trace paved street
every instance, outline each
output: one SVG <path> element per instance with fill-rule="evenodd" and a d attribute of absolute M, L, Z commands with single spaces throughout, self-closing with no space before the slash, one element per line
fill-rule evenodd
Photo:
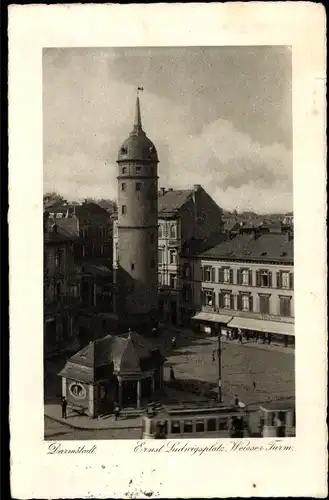
<path fill-rule="evenodd" d="M 234 342 L 222 342 L 222 370 L 223 390 L 226 395 L 232 396 L 237 395 L 247 404 L 256 408 L 260 402 L 270 401 L 281 398 L 291 399 L 294 395 L 294 352 L 290 350 L 272 348 L 267 346 L 240 345 Z M 156 341 L 166 354 L 168 361 L 174 368 L 176 378 L 186 380 L 189 384 L 193 383 L 194 387 L 201 393 L 205 390 L 216 389 L 217 379 L 217 352 L 213 361 L 212 356 L 217 347 L 217 339 L 207 336 L 197 335 L 190 331 L 186 330 L 181 333 L 176 333 L 177 343 L 176 349 L 171 349 L 171 340 L 173 333 L 167 330 Z M 77 430 L 45 418 L 45 438 L 53 440 L 88 439 L 136 439 L 140 437 L 140 431 L 135 429 Z M 60 381 L 56 374 L 63 365 L 64 360 L 58 359 L 47 364 L 45 379 L 45 403 L 59 402 L 60 390 Z"/>
<path fill-rule="evenodd" d="M 281 352 L 270 348 L 261 348 L 243 345 L 232 342 L 222 342 L 222 382 L 224 392 L 233 396 L 236 394 L 248 405 L 281 398 L 290 398 L 294 396 L 294 351 Z M 176 377 L 196 381 L 200 388 L 209 388 L 212 384 L 215 388 L 218 374 L 217 367 L 217 351 L 214 363 L 211 356 L 217 348 L 217 339 L 207 337 L 195 340 L 187 346 L 178 347 L 172 355 L 166 359 L 173 364 Z"/>

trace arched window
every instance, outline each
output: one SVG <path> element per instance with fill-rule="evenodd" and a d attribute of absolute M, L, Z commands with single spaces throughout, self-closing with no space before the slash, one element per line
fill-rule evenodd
<path fill-rule="evenodd" d="M 170 227 L 170 238 L 175 239 L 176 239 L 177 235 L 177 228 L 175 224 L 171 224 Z"/>

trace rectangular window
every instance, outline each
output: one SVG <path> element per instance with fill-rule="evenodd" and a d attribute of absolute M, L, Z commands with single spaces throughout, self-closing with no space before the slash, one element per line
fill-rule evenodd
<path fill-rule="evenodd" d="M 214 418 L 210 418 L 207 423 L 207 428 L 208 432 L 215 432 L 216 430 L 216 419 Z"/>
<path fill-rule="evenodd" d="M 169 250 L 169 263 L 172 264 L 176 264 L 177 262 L 177 254 L 176 250 Z"/>
<path fill-rule="evenodd" d="M 223 275 L 224 279 L 224 283 L 230 283 L 230 269 L 228 268 L 224 268 L 223 273 L 224 273 Z"/>
<path fill-rule="evenodd" d="M 126 184 L 127 183 L 123 182 L 121 184 L 121 190 L 124 191 L 126 190 Z"/>
<path fill-rule="evenodd" d="M 290 317 L 291 315 L 291 298 L 289 297 L 280 297 L 280 315 L 284 317 Z"/>
<path fill-rule="evenodd" d="M 122 167 L 122 174 L 125 174 L 126 172 L 126 167 Z"/>
<path fill-rule="evenodd" d="M 218 423 L 219 427 L 218 426 L 219 430 L 227 430 L 228 428 L 228 419 L 226 418 L 221 418 Z"/>
<path fill-rule="evenodd" d="M 234 307 L 232 303 L 234 299 L 233 295 L 229 293 L 224 293 L 223 296 L 223 305 L 224 309 L 233 309 Z"/>
<path fill-rule="evenodd" d="M 184 433 L 192 433 L 193 429 L 193 422 L 191 421 L 185 420 L 184 423 Z"/>
<path fill-rule="evenodd" d="M 169 275 L 170 279 L 170 287 L 172 288 L 176 288 L 177 278 L 176 274 L 171 274 Z"/>
<path fill-rule="evenodd" d="M 241 275 L 242 279 L 242 283 L 240 284 L 245 285 L 249 285 L 249 271 L 244 269 L 243 271 L 242 269 L 242 273 Z"/>
<path fill-rule="evenodd" d="M 141 189 L 141 184 L 142 183 L 138 182 L 136 184 L 136 191 L 140 191 Z"/>
<path fill-rule="evenodd" d="M 196 420 L 196 432 L 204 432 L 204 420 L 202 419 L 198 420 Z"/>
<path fill-rule="evenodd" d="M 164 253 L 162 248 L 161 247 L 158 251 L 158 263 L 161 264 L 163 263 L 163 253 Z"/>
<path fill-rule="evenodd" d="M 134 270 L 134 263 L 131 263 L 131 270 Z"/>
<path fill-rule="evenodd" d="M 213 268 L 210 266 L 205 266 L 203 269 L 203 280 L 206 282 L 215 282 L 215 268 Z"/>
<path fill-rule="evenodd" d="M 180 432 L 180 422 L 178 421 L 172 421 L 172 433 L 175 434 L 179 434 Z"/>
<path fill-rule="evenodd" d="M 191 266 L 188 264 L 184 264 L 184 276 L 187 280 L 188 279 L 191 277 Z"/>
<path fill-rule="evenodd" d="M 242 311 L 249 311 L 249 296 L 247 295 L 242 295 Z"/>
<path fill-rule="evenodd" d="M 126 214 L 127 210 L 126 209 L 126 205 L 122 205 L 122 214 Z"/>
<path fill-rule="evenodd" d="M 136 166 L 136 173 L 140 173 L 141 169 L 141 167 L 140 166 Z"/>
<path fill-rule="evenodd" d="M 270 297 L 265 295 L 261 295 L 259 296 L 260 308 L 260 313 L 265 314 L 269 314 L 270 308 Z"/>
<path fill-rule="evenodd" d="M 204 294 L 204 305 L 207 306 L 213 306 L 213 291 L 209 290 L 205 290 L 203 296 Z"/>
<path fill-rule="evenodd" d="M 281 288 L 285 289 L 289 289 L 290 285 L 290 273 L 288 272 L 282 272 L 281 275 Z"/>

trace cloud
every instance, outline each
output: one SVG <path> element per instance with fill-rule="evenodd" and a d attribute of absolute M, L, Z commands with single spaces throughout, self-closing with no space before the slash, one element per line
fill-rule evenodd
<path fill-rule="evenodd" d="M 113 54 L 109 51 L 99 52 L 96 57 L 93 51 L 72 51 L 69 58 L 65 51 L 55 51 L 44 58 L 44 189 L 58 191 L 69 199 L 79 199 L 89 196 L 116 197 L 116 158 L 119 147 L 132 128 L 136 87 L 139 82 L 124 83 L 118 79 L 112 63 Z M 157 148 L 160 160 L 159 169 L 159 185 L 181 188 L 200 183 L 221 207 L 228 208 L 252 209 L 259 212 L 276 211 L 287 211 L 292 209 L 292 152 L 281 142 L 262 144 L 260 140 L 241 130 L 228 119 L 217 118 L 210 123 L 203 121 L 203 126 L 191 127 L 191 122 L 197 118 L 185 102 L 179 103 L 163 93 L 157 94 L 146 90 L 141 97 L 143 127 Z M 198 110 L 198 122 L 202 121 L 202 113 Z M 190 133 L 195 129 L 199 133 Z"/>

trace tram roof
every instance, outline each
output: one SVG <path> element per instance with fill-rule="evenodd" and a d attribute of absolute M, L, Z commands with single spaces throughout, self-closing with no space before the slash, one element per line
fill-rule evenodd
<path fill-rule="evenodd" d="M 290 411 L 295 409 L 295 402 L 294 400 L 290 400 L 286 401 L 278 400 L 280 401 L 274 401 L 267 403 L 261 404 L 259 408 L 263 411 L 269 412 L 278 411 Z"/>

